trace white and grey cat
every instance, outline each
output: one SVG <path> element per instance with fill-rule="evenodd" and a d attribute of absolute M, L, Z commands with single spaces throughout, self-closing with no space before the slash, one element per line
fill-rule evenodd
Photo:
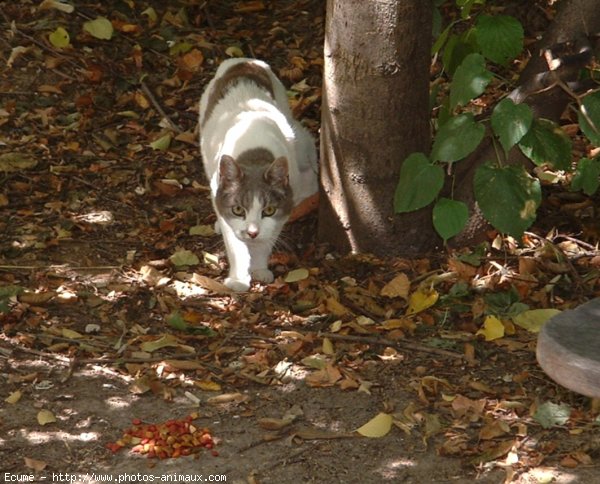
<path fill-rule="evenodd" d="M 223 235 L 230 268 L 225 283 L 233 291 L 247 291 L 252 280 L 268 283 L 273 282 L 273 274 L 268 268 L 268 261 L 273 247 L 294 206 L 317 191 L 317 156 L 313 138 L 301 124 L 294 119 L 289 106 L 285 88 L 266 63 L 254 59 L 240 58 L 223 61 L 200 99 L 200 142 L 205 172 L 210 182 L 211 196 L 217 216 L 215 227 Z"/>

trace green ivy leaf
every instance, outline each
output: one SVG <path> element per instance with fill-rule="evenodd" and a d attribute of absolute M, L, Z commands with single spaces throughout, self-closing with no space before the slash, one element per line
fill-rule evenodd
<path fill-rule="evenodd" d="M 474 192 L 476 200 L 485 217 L 495 228 L 516 238 L 520 238 L 525 230 L 532 224 L 536 217 L 536 212 L 541 200 L 541 190 L 539 181 L 528 174 L 524 167 L 515 165 L 502 167 L 487 163 L 478 168 L 474 177 Z"/>
<path fill-rule="evenodd" d="M 450 90 L 450 105 L 452 109 L 458 105 L 466 105 L 470 100 L 475 98 L 482 94 L 493 77 L 492 73 L 486 69 L 484 56 L 475 52 L 467 56 L 458 67 L 454 74 Z"/>
<path fill-rule="evenodd" d="M 95 38 L 103 40 L 111 40 L 114 30 L 111 22 L 107 18 L 100 16 L 93 20 L 87 21 L 83 23 L 83 29 Z"/>
<path fill-rule="evenodd" d="M 459 36 L 455 34 L 450 35 L 444 47 L 442 57 L 442 61 L 445 71 L 452 76 L 457 68 L 468 55 L 472 53 L 477 52 L 478 48 L 474 33 L 474 29 L 469 29 Z"/>
<path fill-rule="evenodd" d="M 427 205 L 436 198 L 444 183 L 444 172 L 441 166 L 433 164 L 430 161 L 423 153 L 412 153 L 402 164 L 399 181 L 395 191 L 394 204 L 394 208 L 397 213 L 414 211 Z"/>
<path fill-rule="evenodd" d="M 513 17 L 505 15 L 480 15 L 477 19 L 475 27 L 476 31 L 476 38 L 482 53 L 485 57 L 496 63 L 504 65 L 510 60 L 519 55 L 523 48 L 524 31 L 520 22 Z"/>
<path fill-rule="evenodd" d="M 537 409 L 533 417 L 545 430 L 554 426 L 567 424 L 572 410 L 570 406 L 566 404 L 555 404 L 551 402 L 547 402 L 540 405 Z"/>
<path fill-rule="evenodd" d="M 471 10 L 475 3 L 476 4 L 484 4 L 486 0 L 457 0 L 456 3 L 461 9 L 461 17 L 464 19 L 468 18 Z"/>
<path fill-rule="evenodd" d="M 466 113 L 453 117 L 441 126 L 434 139 L 431 156 L 433 161 L 442 161 L 451 162 L 461 160 L 474 151 L 483 138 L 485 131 L 483 124 L 476 122 L 471 113 Z"/>
<path fill-rule="evenodd" d="M 531 159 L 537 165 L 541 165 L 547 163 L 556 169 L 565 170 L 571 170 L 571 141 L 561 129 L 556 124 L 551 121 L 543 119 L 534 119 L 530 129 L 522 138 L 519 143 L 519 146 L 524 155 Z"/>
<path fill-rule="evenodd" d="M 595 92 L 585 96 L 583 99 L 582 104 L 578 113 L 579 124 L 582 131 L 593 144 L 600 146 L 600 92 Z"/>
<path fill-rule="evenodd" d="M 529 130 L 532 124 L 533 116 L 531 109 L 527 104 L 515 104 L 511 99 L 505 98 L 496 105 L 491 116 L 491 124 L 494 132 L 498 137 L 506 153 L 517 143 L 518 143 Z"/>
<path fill-rule="evenodd" d="M 575 191 L 581 190 L 588 196 L 595 194 L 599 187 L 600 183 L 600 158 L 594 158 L 592 159 L 584 158 L 579 160 L 573 177 L 571 183 L 571 189 Z"/>
<path fill-rule="evenodd" d="M 440 197 L 433 209 L 433 224 L 435 229 L 438 233 L 445 241 L 461 232 L 468 220 L 468 207 L 462 202 Z"/>

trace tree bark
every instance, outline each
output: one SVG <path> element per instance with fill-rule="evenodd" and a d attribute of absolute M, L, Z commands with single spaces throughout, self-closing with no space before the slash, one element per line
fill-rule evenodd
<path fill-rule="evenodd" d="M 430 208 L 399 216 L 394 214 L 393 199 L 402 161 L 413 151 L 429 151 L 430 141 L 429 118 L 429 73 L 432 9 L 431 0 L 327 0 L 327 8 L 321 138 L 321 200 L 319 212 L 319 238 L 343 252 L 368 252 L 380 255 L 416 254 L 432 248 L 433 232 Z"/>

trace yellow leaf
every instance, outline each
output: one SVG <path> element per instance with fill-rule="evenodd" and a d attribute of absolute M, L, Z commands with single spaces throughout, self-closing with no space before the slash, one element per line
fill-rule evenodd
<path fill-rule="evenodd" d="M 45 10 L 54 9 L 61 11 L 65 13 L 72 13 L 74 10 L 74 6 L 67 3 L 64 3 L 60 1 L 54 0 L 44 0 L 38 7 L 39 11 Z"/>
<path fill-rule="evenodd" d="M 402 329 L 407 330 L 413 332 L 416 328 L 416 324 L 412 320 L 405 318 L 398 319 L 391 319 L 385 320 L 382 324 L 383 329 L 389 330 L 396 329 Z"/>
<path fill-rule="evenodd" d="M 207 391 L 220 391 L 222 386 L 218 383 L 213 381 L 207 380 L 197 380 L 199 381 L 194 381 L 194 385 L 202 390 Z"/>
<path fill-rule="evenodd" d="M 403 273 L 400 273 L 390 281 L 381 289 L 380 294 L 382 296 L 393 298 L 394 297 L 401 297 L 407 299 L 410 288 L 410 282 L 407 275 Z"/>
<path fill-rule="evenodd" d="M 533 333 L 538 333 L 542 327 L 551 317 L 555 316 L 562 312 L 559 310 L 550 308 L 548 309 L 538 309 L 525 311 L 513 318 L 515 324 Z"/>
<path fill-rule="evenodd" d="M 209 237 L 215 235 L 215 233 L 214 229 L 212 225 L 198 225 L 190 227 L 189 231 L 189 235 L 198 235 L 204 237 Z"/>
<path fill-rule="evenodd" d="M 308 269 L 304 268 L 298 268 L 300 269 L 293 270 L 289 272 L 286 276 L 284 280 L 287 283 L 291 283 L 300 281 L 305 279 L 309 277 L 309 273 Z"/>
<path fill-rule="evenodd" d="M 351 311 L 334 298 L 330 297 L 326 299 L 326 309 L 336 317 L 341 317 L 346 315 L 351 314 Z"/>
<path fill-rule="evenodd" d="M 113 27 L 111 22 L 107 18 L 100 16 L 93 20 L 88 21 L 83 23 L 83 29 L 95 38 L 105 40 L 110 40 L 113 34 Z"/>
<path fill-rule="evenodd" d="M 38 423 L 41 425 L 45 425 L 50 423 L 54 423 L 56 422 L 56 418 L 52 412 L 48 410 L 43 409 L 38 412 L 37 417 Z"/>
<path fill-rule="evenodd" d="M 152 7 L 148 7 L 147 9 L 141 12 L 142 15 L 146 15 L 151 24 L 153 24 L 157 22 L 158 16 L 154 8 Z"/>
<path fill-rule="evenodd" d="M 406 314 L 409 315 L 415 314 L 424 310 L 434 305 L 437 301 L 439 297 L 439 293 L 433 289 L 431 290 L 419 289 L 419 290 L 411 294 L 409 298 L 409 305 Z"/>
<path fill-rule="evenodd" d="M 332 343 L 330 339 L 328 338 L 324 338 L 322 344 L 322 350 L 324 354 L 329 355 L 334 355 L 335 351 Z"/>
<path fill-rule="evenodd" d="M 168 334 L 156 340 L 149 341 L 142 343 L 140 347 L 144 351 L 152 353 L 153 352 L 164 347 L 178 346 L 179 344 L 177 340 L 173 335 Z"/>
<path fill-rule="evenodd" d="M 484 336 L 486 341 L 489 341 L 501 338 L 505 335 L 505 329 L 503 323 L 499 319 L 492 315 L 486 317 L 484 321 L 483 326 L 476 334 L 478 335 L 480 334 Z"/>
<path fill-rule="evenodd" d="M 64 48 L 68 46 L 70 42 L 70 38 L 68 33 L 63 27 L 59 27 L 49 35 L 49 39 L 52 45 L 57 48 Z"/>
<path fill-rule="evenodd" d="M 244 55 L 243 51 L 238 47 L 236 46 L 229 46 L 225 51 L 226 55 L 230 57 L 243 57 Z"/>
<path fill-rule="evenodd" d="M 341 329 L 343 324 L 342 320 L 336 320 L 335 322 L 331 324 L 330 328 L 330 332 L 333 333 L 337 333 Z"/>
<path fill-rule="evenodd" d="M 23 393 L 19 390 L 15 390 L 17 391 L 12 392 L 5 400 L 6 403 L 13 404 L 17 403 L 20 399 Z"/>
<path fill-rule="evenodd" d="M 63 337 L 71 339 L 78 339 L 83 337 L 83 335 L 79 333 L 78 332 L 67 328 L 63 328 L 61 332 Z"/>
<path fill-rule="evenodd" d="M 373 438 L 379 438 L 385 436 L 390 430 L 392 425 L 393 419 L 392 415 L 385 413 L 381 412 L 376 416 L 355 431 L 366 437 Z"/>

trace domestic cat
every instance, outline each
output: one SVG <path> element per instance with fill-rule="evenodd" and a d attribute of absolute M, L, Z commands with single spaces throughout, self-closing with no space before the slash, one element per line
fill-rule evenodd
<path fill-rule="evenodd" d="M 218 68 L 214 78 L 208 84 L 200 100 L 200 143 L 205 173 L 210 182 L 211 197 L 217 217 L 215 229 L 222 233 L 229 263 L 229 274 L 224 283 L 231 289 L 239 292 L 248 290 L 252 280 L 268 283 L 273 281 L 273 274 L 268 268 L 268 261 L 273 247 L 294 206 L 317 191 L 317 157 L 314 141 L 309 132 L 292 116 L 284 86 L 265 62 L 246 58 L 225 60 Z"/>

